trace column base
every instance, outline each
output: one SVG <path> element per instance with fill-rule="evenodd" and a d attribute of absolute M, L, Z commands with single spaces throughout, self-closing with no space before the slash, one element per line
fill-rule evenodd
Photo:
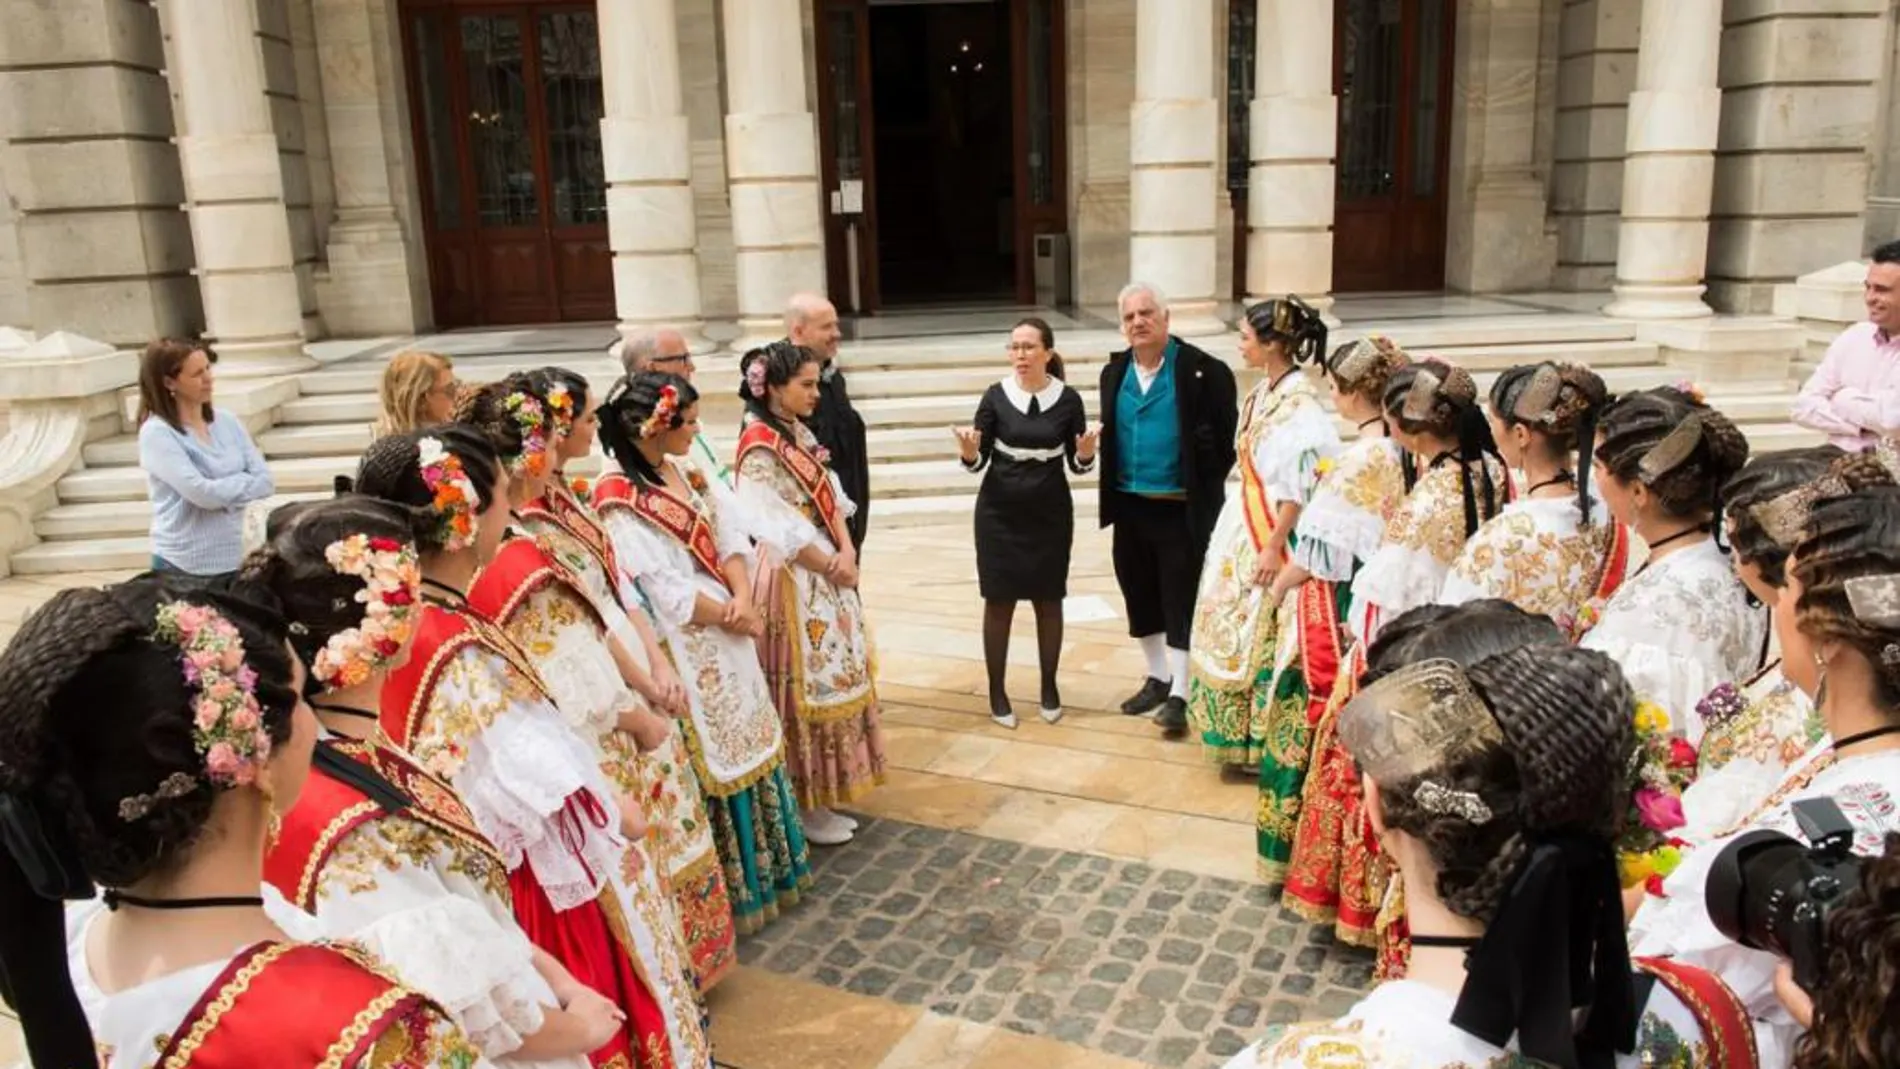
<path fill-rule="evenodd" d="M 1192 302 L 1172 301 L 1169 310 L 1169 328 L 1171 333 L 1184 338 L 1215 336 L 1229 333 L 1232 328 L 1218 316 L 1219 305 L 1212 301 L 1198 301 Z"/>
<path fill-rule="evenodd" d="M 306 352 L 302 340 L 243 342 L 220 340 L 213 343 L 219 358 L 217 372 L 219 376 L 233 378 L 257 378 L 293 374 L 319 367 L 320 363 Z"/>
<path fill-rule="evenodd" d="M 427 310 L 417 307 L 411 282 L 411 249 L 393 213 L 341 209 L 328 234 L 325 271 L 316 280 L 319 310 L 332 336 L 363 337 L 416 334 L 428 323 Z"/>
<path fill-rule="evenodd" d="M 1671 286 L 1636 284 L 1618 284 L 1613 287 L 1614 299 L 1603 308 L 1603 314 L 1613 318 L 1652 320 L 1689 319 L 1713 316 L 1713 309 L 1701 299 L 1706 287 L 1700 284 L 1685 286 Z"/>
<path fill-rule="evenodd" d="M 1664 364 L 1682 369 L 1690 379 L 1707 383 L 1719 382 L 1725 387 L 1751 385 L 1761 388 L 1785 388 L 1806 339 L 1799 324 L 1774 318 L 1715 316 L 1701 319 L 1651 322 L 1637 328 L 1636 340 L 1657 345 Z"/>

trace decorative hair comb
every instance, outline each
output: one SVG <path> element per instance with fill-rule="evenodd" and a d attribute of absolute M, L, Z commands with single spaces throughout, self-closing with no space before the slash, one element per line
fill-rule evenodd
<path fill-rule="evenodd" d="M 1431 419 L 1443 382 L 1435 372 L 1426 368 L 1419 368 L 1401 408 L 1401 416 L 1407 420 L 1423 421 Z"/>
<path fill-rule="evenodd" d="M 1644 485 L 1650 486 L 1691 459 L 1703 440 L 1703 421 L 1699 413 L 1692 413 L 1672 430 L 1643 456 L 1638 465 L 1638 477 Z"/>
<path fill-rule="evenodd" d="M 1373 781 L 1386 784 L 1401 783 L 1502 743 L 1503 737 L 1495 719 L 1455 661 L 1434 659 L 1412 664 L 1367 687 L 1346 706 L 1339 719 L 1339 739 Z M 1477 825 L 1488 822 L 1495 815 L 1478 795 L 1428 780 L 1417 786 L 1413 799 L 1430 813 L 1457 816 Z"/>
<path fill-rule="evenodd" d="M 203 780 L 213 785 L 229 788 L 254 783 L 271 752 L 272 744 L 255 691 L 257 674 L 245 661 L 245 649 L 238 629 L 214 608 L 184 601 L 172 601 L 158 607 L 153 640 L 177 646 L 186 687 L 196 695 L 192 701 L 194 747 L 203 761 Z M 198 777 L 174 771 L 151 792 L 129 796 L 119 801 L 118 814 L 127 823 L 145 818 L 161 801 L 186 796 L 197 788 Z"/>
<path fill-rule="evenodd" d="M 1547 425 L 1554 424 L 1557 418 L 1556 406 L 1561 397 L 1563 382 L 1560 370 L 1554 364 L 1543 364 L 1537 368 L 1520 394 L 1510 414 L 1525 422 Z"/>
<path fill-rule="evenodd" d="M 1887 573 L 1878 575 L 1857 577 L 1845 581 L 1844 586 L 1850 610 L 1857 621 L 1871 626 L 1889 629 L 1900 629 L 1900 573 Z M 1889 642 L 1880 651 L 1880 660 L 1887 669 L 1900 669 L 1900 643 Z"/>
<path fill-rule="evenodd" d="M 1795 488 L 1750 508 L 1750 514 L 1768 537 L 1781 549 L 1792 550 L 1803 538 L 1814 504 L 1823 499 L 1848 494 L 1851 489 L 1840 476 L 1829 474 L 1813 482 Z"/>

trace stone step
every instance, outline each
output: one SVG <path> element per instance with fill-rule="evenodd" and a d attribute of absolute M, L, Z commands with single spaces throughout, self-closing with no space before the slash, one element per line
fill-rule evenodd
<path fill-rule="evenodd" d="M 123 434 L 89 443 L 83 447 L 82 457 L 86 467 L 136 466 L 139 462 L 138 438 L 136 434 Z"/>
<path fill-rule="evenodd" d="M 150 530 L 151 508 L 147 499 L 141 498 L 131 499 L 61 504 L 36 517 L 34 529 L 41 539 L 52 542 L 144 536 Z"/>
<path fill-rule="evenodd" d="M 149 539 L 143 534 L 134 537 L 97 538 L 79 541 L 43 542 L 14 553 L 9 560 L 12 571 L 20 575 L 54 574 L 87 571 L 137 571 L 149 568 L 151 555 Z"/>
<path fill-rule="evenodd" d="M 604 391 L 621 373 L 620 367 L 602 354 L 570 353 L 525 353 L 454 358 L 455 375 L 462 381 L 478 383 L 496 381 L 515 371 L 529 371 L 548 366 L 564 367 L 586 376 L 593 387 Z M 387 360 L 379 358 L 299 374 L 298 381 L 303 396 L 342 394 L 377 394 Z"/>

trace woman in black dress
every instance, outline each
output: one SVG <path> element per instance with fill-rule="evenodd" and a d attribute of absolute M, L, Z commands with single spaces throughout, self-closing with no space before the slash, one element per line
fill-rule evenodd
<path fill-rule="evenodd" d="M 1100 429 L 1089 424 L 1079 393 L 1062 383 L 1062 364 L 1048 323 L 1029 317 L 1013 328 L 1008 348 L 1013 374 L 987 390 L 977 408 L 973 426 L 955 431 L 966 470 L 985 473 L 974 513 L 979 589 L 985 601 L 984 644 L 992 719 L 1001 726 L 1013 729 L 1018 725 L 1005 690 L 1007 652 L 1016 604 L 1024 599 L 1033 603 L 1037 621 L 1041 680 L 1040 715 L 1049 724 L 1061 719 L 1062 704 L 1056 680 L 1063 630 L 1063 612 L 1074 525 L 1073 503 L 1066 473 L 1084 474 L 1094 467 Z"/>

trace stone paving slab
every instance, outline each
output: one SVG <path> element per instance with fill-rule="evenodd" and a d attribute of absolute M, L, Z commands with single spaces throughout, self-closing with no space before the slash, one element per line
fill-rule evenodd
<path fill-rule="evenodd" d="M 816 883 L 806 902 L 740 946 L 741 961 L 777 973 L 1032 1035 L 1042 1035 L 1154 1065 L 1199 1069 L 1218 1067 L 1271 1024 L 1340 1016 L 1371 984 L 1372 954 L 1337 944 L 1330 928 L 1311 925 L 1279 907 L 1277 888 L 895 821 L 866 819 L 853 842 L 836 849 L 814 848 Z"/>

